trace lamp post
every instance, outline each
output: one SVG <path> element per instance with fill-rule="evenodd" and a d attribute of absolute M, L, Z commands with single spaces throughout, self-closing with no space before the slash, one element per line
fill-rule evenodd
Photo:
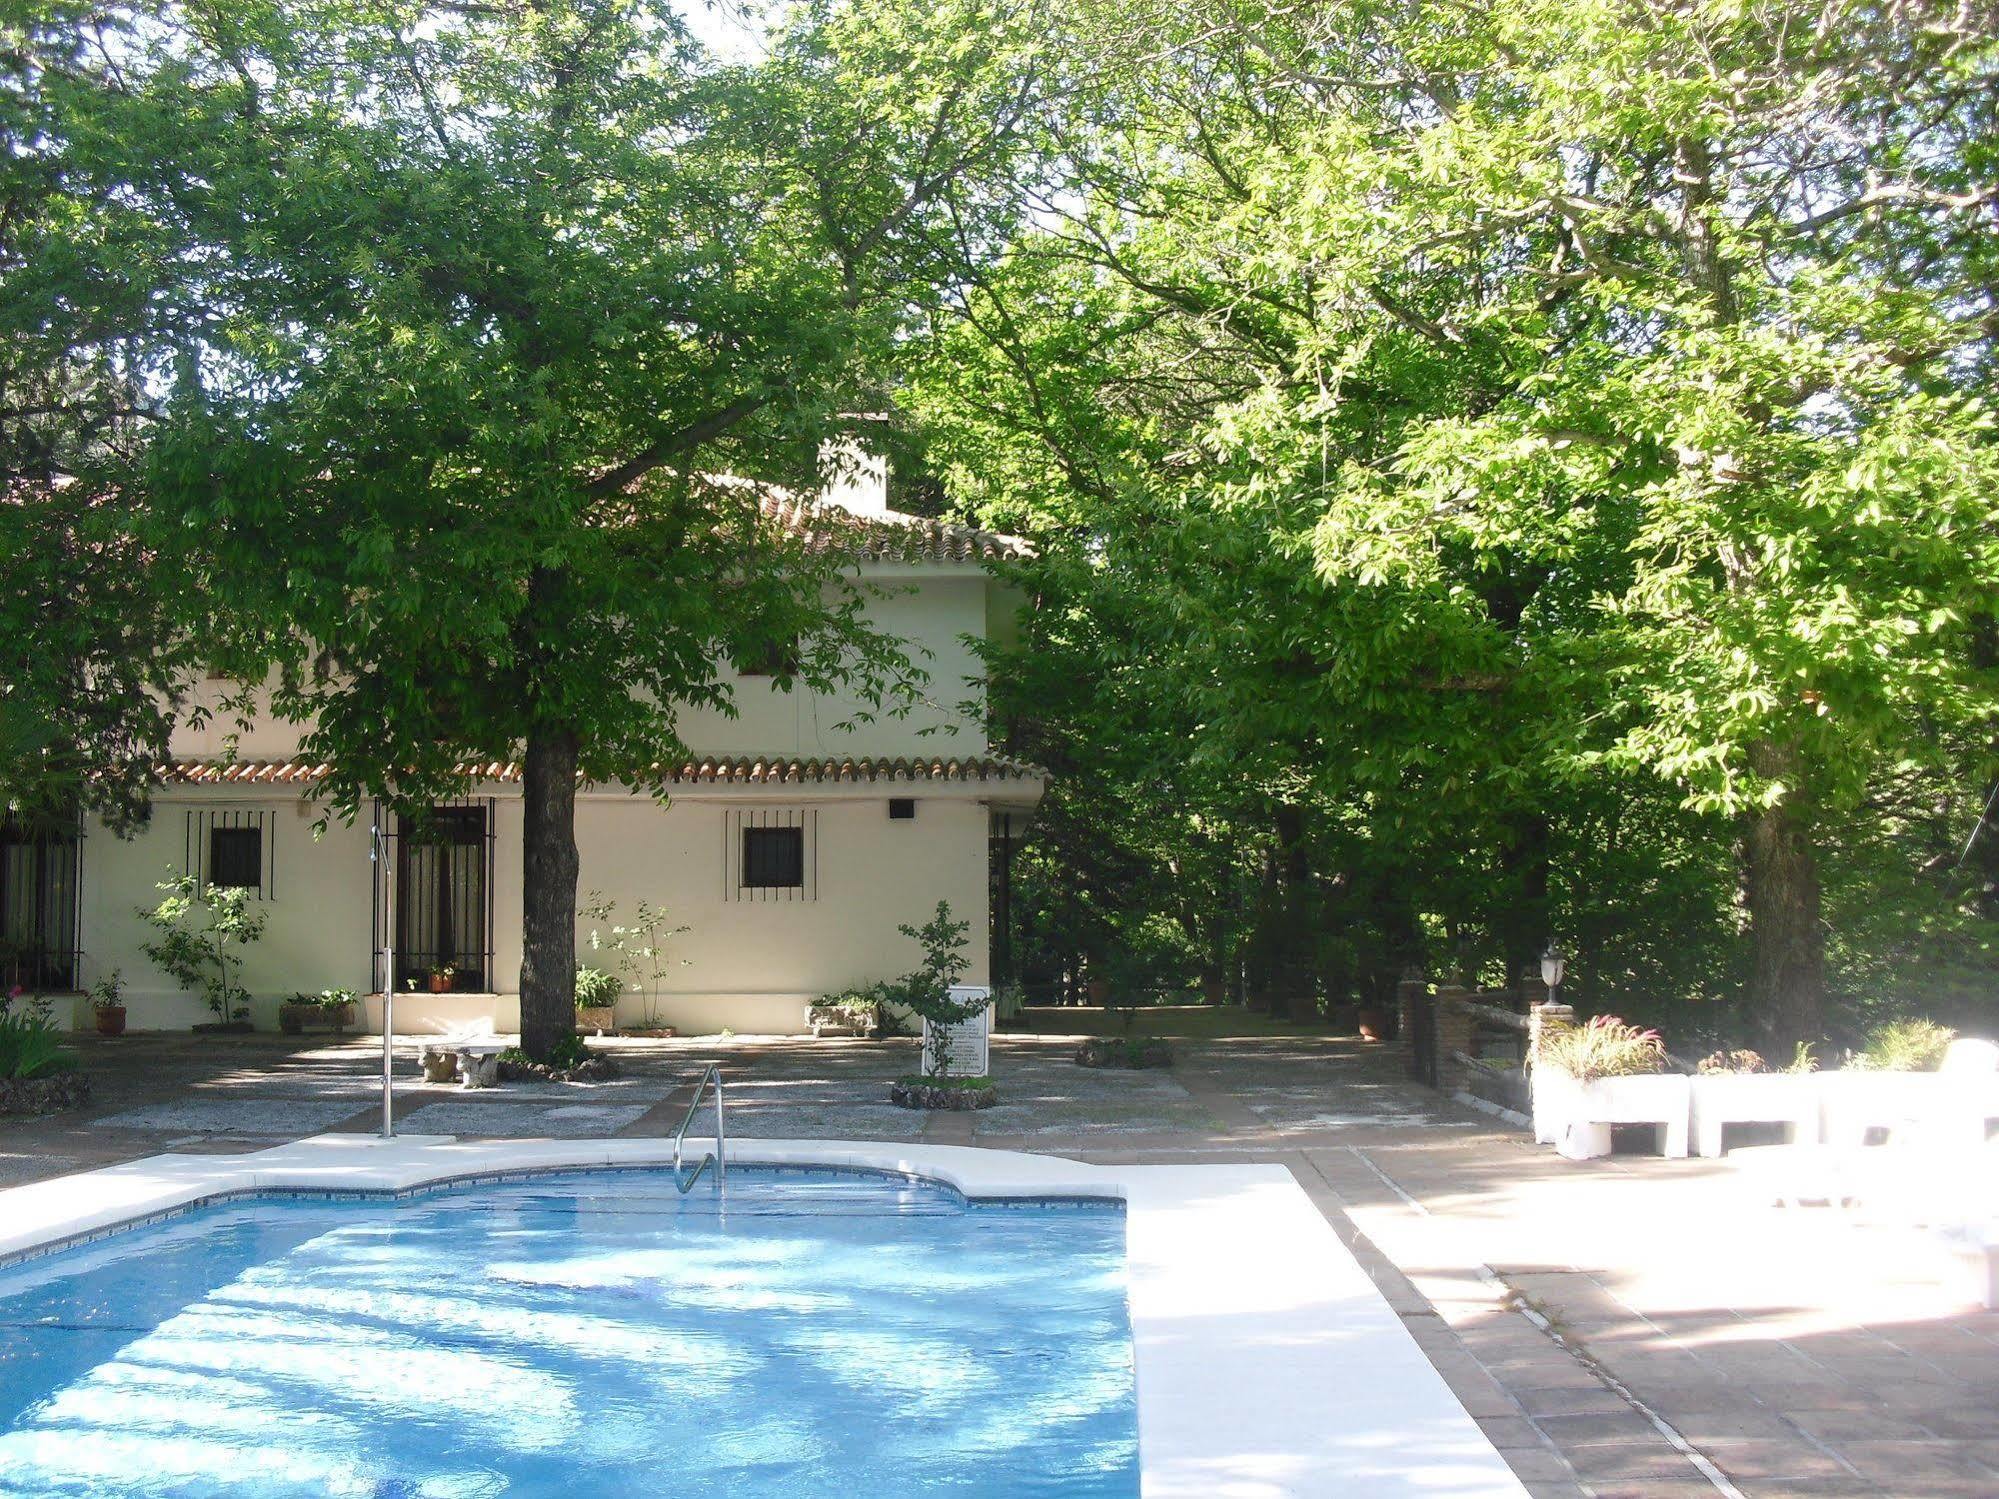
<path fill-rule="evenodd" d="M 1565 956 L 1557 943 L 1551 941 L 1542 954 L 1540 960 L 1541 977 L 1548 992 L 1547 1003 L 1554 1004 L 1557 1000 L 1559 987 L 1563 980 L 1566 963 Z"/>
<path fill-rule="evenodd" d="M 370 859 L 378 865 L 385 899 L 384 930 L 387 934 L 381 954 L 383 980 L 382 1003 L 382 1097 L 381 1138 L 394 1139 L 393 1094 L 393 1016 L 395 933 L 394 863 L 388 836 L 384 834 L 379 819 L 371 831 Z"/>

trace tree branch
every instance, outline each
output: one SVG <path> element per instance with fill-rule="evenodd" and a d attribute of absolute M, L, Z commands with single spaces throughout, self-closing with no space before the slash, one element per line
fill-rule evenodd
<path fill-rule="evenodd" d="M 745 396 L 651 443 L 628 459 L 590 480 L 584 486 L 585 496 L 595 499 L 619 492 L 654 469 L 722 435 L 768 403 L 769 396 Z"/>

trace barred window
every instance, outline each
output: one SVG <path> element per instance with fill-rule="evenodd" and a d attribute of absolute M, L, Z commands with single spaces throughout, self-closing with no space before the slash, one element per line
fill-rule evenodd
<path fill-rule="evenodd" d="M 743 845 L 741 884 L 746 889 L 801 889 L 804 882 L 804 842 L 802 829 L 797 827 L 749 827 L 742 830 Z"/>
<path fill-rule="evenodd" d="M 212 887 L 247 889 L 260 892 L 263 884 L 262 829 L 256 826 L 212 826 L 209 832 L 209 851 L 206 882 Z"/>

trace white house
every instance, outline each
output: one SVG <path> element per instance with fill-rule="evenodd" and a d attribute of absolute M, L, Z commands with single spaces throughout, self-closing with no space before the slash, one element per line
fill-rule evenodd
<path fill-rule="evenodd" d="M 1020 546 L 1012 539 L 887 511 L 885 471 L 877 464 L 833 489 L 827 501 L 869 519 L 854 566 L 883 592 L 869 606 L 879 627 L 912 645 L 931 678 L 923 708 L 842 730 L 853 705 L 738 673 L 735 719 L 701 708 L 682 715 L 681 739 L 699 752 L 674 774 L 668 804 L 612 783 L 582 787 L 576 803 L 581 892 L 601 891 L 628 921 L 640 899 L 665 908 L 677 935 L 652 1020 L 688 1031 L 795 1032 L 818 994 L 912 970 L 919 954 L 897 925 L 924 921 L 942 899 L 969 925 L 970 983 L 988 982 L 988 850 L 993 818 L 1030 811 L 1045 787 L 1040 771 L 989 754 L 974 639 L 1005 628 L 1019 599 L 987 567 Z M 337 986 L 372 995 L 382 984 L 377 951 L 392 928 L 399 975 L 420 975 L 419 993 L 398 984 L 396 1029 L 424 1032 L 474 1020 L 516 1029 L 521 936 L 521 808 L 518 764 L 479 765 L 463 796 L 433 819 L 428 837 L 402 837 L 392 816 L 374 812 L 315 836 L 317 767 L 298 758 L 299 729 L 261 715 L 227 747 L 222 726 L 179 733 L 145 829 L 123 840 L 88 819 L 75 840 L 0 839 L 0 929 L 16 979 L 61 991 L 122 971 L 130 1029 L 177 1029 L 211 1018 L 198 997 L 178 990 L 140 950 L 149 933 L 136 913 L 159 900 L 156 883 L 178 872 L 249 887 L 268 921 L 262 940 L 245 950 L 242 974 L 258 1029 L 272 1028 L 280 1000 Z M 396 887 L 392 911 L 369 847 L 375 817 L 393 837 Z M 766 506 L 788 525 L 811 528 L 816 507 L 774 497 Z M 628 992 L 618 1020 L 636 1025 L 647 1003 Z M 451 967 L 449 992 L 429 993 L 429 970 Z M 366 1025 L 380 1028 L 380 999 L 367 1001 Z"/>

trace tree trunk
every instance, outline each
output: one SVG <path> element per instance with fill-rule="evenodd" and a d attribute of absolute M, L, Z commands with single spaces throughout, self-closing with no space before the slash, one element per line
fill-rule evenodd
<path fill-rule="evenodd" d="M 1551 938 L 1549 894 L 1551 829 L 1548 817 L 1539 811 L 1521 811 L 1509 817 L 1507 837 L 1501 857 L 1507 901 L 1499 920 L 1505 970 L 1505 988 L 1515 989 L 1525 974 L 1538 972 L 1538 956 Z"/>
<path fill-rule="evenodd" d="M 526 744 L 523 785 L 523 954 L 520 981 L 522 1047 L 532 1059 L 546 1060 L 557 1041 L 575 1033 L 575 934 L 579 858 L 575 840 L 575 794 L 579 747 L 576 734 L 567 731 L 531 733 Z"/>
<path fill-rule="evenodd" d="M 1799 1042 L 1816 1042 L 1823 1037 L 1825 976 L 1820 884 L 1816 854 L 1796 787 L 1798 760 L 1795 751 L 1776 746 L 1761 746 L 1752 757 L 1759 774 L 1787 781 L 1791 788 L 1779 803 L 1751 815 L 1744 839 L 1744 868 L 1752 942 L 1751 1020 L 1771 1062 L 1786 1063 Z"/>

